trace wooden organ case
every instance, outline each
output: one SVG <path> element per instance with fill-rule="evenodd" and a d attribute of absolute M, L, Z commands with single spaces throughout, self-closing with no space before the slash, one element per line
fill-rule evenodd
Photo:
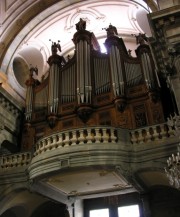
<path fill-rule="evenodd" d="M 27 88 L 25 120 L 25 125 L 22 138 L 22 150 L 31 150 L 36 141 L 42 137 L 71 128 L 79 128 L 89 126 L 94 126 L 105 125 L 122 128 L 133 129 L 164 122 L 164 118 L 159 93 L 159 88 L 158 78 L 156 74 L 155 67 L 149 46 L 142 38 L 136 50 L 137 57 L 132 57 L 128 52 L 122 39 L 118 37 L 117 33 L 111 24 L 107 30 L 107 38 L 104 43 L 107 49 L 107 54 L 100 52 L 100 48 L 95 35 L 84 28 L 79 28 L 72 38 L 75 45 L 75 54 L 67 63 L 63 57 L 57 54 L 58 50 L 58 44 L 52 43 L 52 55 L 48 58 L 49 68 L 49 76 L 39 84 L 33 77 L 33 72 L 34 68 L 30 68 L 30 79 L 26 82 Z"/>

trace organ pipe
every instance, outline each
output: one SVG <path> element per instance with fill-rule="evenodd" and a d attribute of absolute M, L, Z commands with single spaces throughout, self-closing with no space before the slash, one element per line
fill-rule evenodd
<path fill-rule="evenodd" d="M 78 104 L 85 103 L 91 103 L 91 89 L 92 91 L 91 82 L 90 63 L 90 46 L 86 40 L 80 40 L 78 44 L 77 45 L 77 92 Z"/>
<path fill-rule="evenodd" d="M 25 117 L 27 122 L 30 122 L 32 117 L 32 109 L 33 95 L 33 90 L 32 86 L 28 86 L 27 88 L 26 97 L 26 108 Z"/>
<path fill-rule="evenodd" d="M 71 102 L 75 100 L 75 77 L 76 79 L 75 75 L 76 71 L 75 70 L 75 65 L 74 63 L 71 67 L 64 70 L 62 70 L 62 79 L 61 98 L 61 102 L 63 103 L 67 103 Z"/>
<path fill-rule="evenodd" d="M 48 106 L 48 112 L 49 114 L 54 113 L 52 114 L 57 114 L 58 110 L 59 94 L 59 79 L 60 69 L 57 64 L 52 64 L 52 66 L 50 68 L 49 83 Z"/>
<path fill-rule="evenodd" d="M 30 122 L 32 118 L 33 104 L 33 100 L 34 96 L 33 89 L 36 85 L 37 84 L 37 80 L 34 79 L 33 76 L 34 73 L 38 74 L 38 71 L 37 67 L 31 67 L 30 69 L 29 78 L 26 82 L 27 89 L 26 96 L 26 107 L 25 116 L 26 122 Z"/>
<path fill-rule="evenodd" d="M 54 42 L 52 44 L 51 51 L 52 49 L 52 54 L 47 61 L 50 66 L 49 75 L 48 94 L 48 119 L 50 127 L 53 128 L 55 125 L 56 117 L 58 113 L 59 95 L 60 74 L 60 71 L 64 63 L 66 62 L 62 55 L 61 56 L 57 54 L 58 50 L 61 52 L 61 48 L 58 40 L 58 43 Z"/>
<path fill-rule="evenodd" d="M 144 77 L 146 82 L 147 87 L 150 89 L 151 89 L 155 87 L 155 82 L 153 78 L 153 72 L 151 64 L 149 55 L 147 54 L 149 53 L 142 53 L 141 57 L 142 65 L 144 73 Z"/>
<path fill-rule="evenodd" d="M 126 78 L 127 86 L 132 86 L 140 84 L 142 78 L 142 74 L 140 64 L 138 63 L 134 64 L 136 63 L 129 63 L 125 62 L 124 65 L 125 66 Z"/>
<path fill-rule="evenodd" d="M 112 78 L 113 90 L 115 96 L 123 96 L 124 94 L 124 82 L 122 68 L 120 56 L 119 50 L 116 46 L 112 45 L 110 49 L 110 60 L 111 74 Z"/>
<path fill-rule="evenodd" d="M 52 53 L 52 54 L 47 61 L 50 66 L 49 76 L 48 95 L 48 114 L 51 115 L 57 115 L 58 111 L 59 97 L 59 91 L 60 75 L 60 71 L 62 67 L 63 63 L 65 63 L 64 57 L 57 54 L 58 50 L 61 51 L 61 48 L 58 40 L 58 43 L 54 42 L 53 42 L 51 47 Z"/>

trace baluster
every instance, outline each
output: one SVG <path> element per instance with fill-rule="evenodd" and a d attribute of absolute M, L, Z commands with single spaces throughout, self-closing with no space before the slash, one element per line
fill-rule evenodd
<path fill-rule="evenodd" d="M 102 129 L 102 132 L 103 136 L 102 134 L 103 143 L 108 143 L 109 137 L 109 135 L 107 133 L 107 129 Z"/>
<path fill-rule="evenodd" d="M 29 158 L 28 153 L 25 153 L 26 157 L 26 166 L 28 164 L 29 160 Z"/>
<path fill-rule="evenodd" d="M 33 147 L 33 156 L 36 156 L 38 154 L 37 151 L 39 144 L 39 140 L 38 143 L 36 143 Z"/>
<path fill-rule="evenodd" d="M 25 164 L 28 164 L 28 156 L 26 152 L 24 155 L 25 156 L 24 161 Z"/>
<path fill-rule="evenodd" d="M 76 130 L 75 130 L 73 131 L 72 132 L 72 138 L 70 139 L 72 147 L 74 145 L 76 145 L 77 141 L 77 139 Z"/>
<path fill-rule="evenodd" d="M 149 129 L 147 129 L 146 132 L 146 141 L 148 142 L 152 140 L 152 136 Z"/>
<path fill-rule="evenodd" d="M 43 148 L 42 149 L 43 145 L 45 148 L 45 141 L 46 143 L 45 139 L 43 139 L 39 142 L 39 146 L 37 151 L 39 155 L 40 154 Z"/>
<path fill-rule="evenodd" d="M 61 148 L 63 145 L 63 140 L 62 133 L 59 133 L 58 135 L 58 139 L 57 144 L 58 148 Z"/>
<path fill-rule="evenodd" d="M 168 130 L 168 128 L 166 124 L 161 124 L 160 127 L 161 127 L 161 131 L 162 139 L 165 138 L 169 137 Z"/>
<path fill-rule="evenodd" d="M 164 129 L 169 136 L 170 137 L 174 137 L 175 133 L 175 131 L 172 126 L 168 126 L 166 125 L 165 124 Z"/>
<path fill-rule="evenodd" d="M 130 133 L 131 137 L 131 140 L 132 144 L 135 143 L 137 143 L 137 139 L 135 133 L 135 131 L 131 131 Z"/>
<path fill-rule="evenodd" d="M 69 133 L 67 132 L 65 132 L 65 138 L 64 143 L 64 147 L 69 146 L 70 139 L 69 138 Z"/>
<path fill-rule="evenodd" d="M 41 153 L 46 151 L 47 142 L 46 138 L 42 140 L 40 144 L 40 153 Z"/>
<path fill-rule="evenodd" d="M 8 155 L 7 158 L 7 169 L 10 165 L 10 160 Z"/>
<path fill-rule="evenodd" d="M 84 144 L 84 131 L 85 130 L 81 129 L 79 131 L 80 134 L 78 139 L 79 143 L 80 144 Z"/>
<path fill-rule="evenodd" d="M 5 166 L 5 160 L 3 156 L 1 159 L 1 168 L 4 168 Z"/>
<path fill-rule="evenodd" d="M 17 154 L 16 159 L 16 163 L 15 165 L 17 168 L 18 164 L 19 154 L 18 156 Z"/>
<path fill-rule="evenodd" d="M 161 132 L 161 138 L 163 139 L 167 137 L 167 128 L 165 131 L 165 126 L 161 124 L 160 126 Z"/>
<path fill-rule="evenodd" d="M 5 157 L 3 159 L 5 169 L 7 166 L 7 158 Z"/>
<path fill-rule="evenodd" d="M 40 154 L 42 151 L 43 143 L 44 139 L 40 141 L 39 142 L 36 150 L 37 154 Z"/>
<path fill-rule="evenodd" d="M 50 151 L 52 147 L 51 148 L 52 141 L 52 137 L 48 137 L 47 140 L 47 151 Z"/>
<path fill-rule="evenodd" d="M 141 133 L 143 138 L 142 142 L 146 143 L 147 141 L 147 137 L 146 139 L 147 134 L 146 129 L 142 129 Z"/>
<path fill-rule="evenodd" d="M 52 145 L 51 143 L 52 150 L 56 149 L 57 145 L 57 136 L 56 135 L 52 135 Z"/>
<path fill-rule="evenodd" d="M 159 133 L 157 131 L 156 127 L 153 126 L 153 138 L 154 140 L 158 140 L 159 138 Z"/>
<path fill-rule="evenodd" d="M 7 157 L 4 157 L 4 164 L 7 169 L 8 163 Z"/>
<path fill-rule="evenodd" d="M 115 135 L 115 130 L 111 128 L 110 130 L 111 132 L 111 141 L 112 143 L 116 143 L 117 137 Z"/>
<path fill-rule="evenodd" d="M 101 142 L 100 139 L 101 141 L 101 136 L 99 130 L 99 128 L 97 128 L 95 129 L 95 133 L 94 140 L 95 138 L 95 143 L 100 143 Z"/>
<path fill-rule="evenodd" d="M 9 167 L 11 167 L 12 163 L 12 156 L 7 157 L 9 158 Z"/>
<path fill-rule="evenodd" d="M 47 139 L 45 138 L 41 141 L 40 146 L 40 153 L 45 152 L 47 148 Z"/>
<path fill-rule="evenodd" d="M 5 157 L 3 157 L 3 163 L 5 169 L 7 166 L 7 158 Z"/>
<path fill-rule="evenodd" d="M 24 154 L 21 154 L 22 158 L 21 163 L 21 167 L 25 162 L 25 158 Z"/>
<path fill-rule="evenodd" d="M 138 130 L 138 136 L 139 134 L 138 139 L 138 143 L 142 144 L 144 142 L 144 138 L 142 132 L 142 130 Z"/>
<path fill-rule="evenodd" d="M 14 165 L 14 157 L 16 156 L 11 156 L 11 167 L 15 166 Z"/>
<path fill-rule="evenodd" d="M 21 156 L 21 160 L 20 165 L 22 166 L 24 162 L 24 157 L 22 153 Z"/>
<path fill-rule="evenodd" d="M 86 137 L 87 143 L 92 143 L 93 139 L 93 137 L 91 131 L 93 129 L 88 128 L 87 131 L 87 136 Z"/>
<path fill-rule="evenodd" d="M 22 159 L 22 155 L 21 154 L 17 156 L 17 165 L 18 167 L 21 163 Z"/>
<path fill-rule="evenodd" d="M 31 158 L 31 157 L 30 153 L 27 153 L 27 164 L 30 162 Z"/>
<path fill-rule="evenodd" d="M 161 130 L 161 128 L 159 124 L 157 127 L 156 125 L 156 131 L 158 134 L 158 139 L 162 139 Z"/>
<path fill-rule="evenodd" d="M 12 157 L 12 166 L 15 167 L 17 163 L 17 155 L 16 155 Z"/>
<path fill-rule="evenodd" d="M 39 146 L 39 142 L 35 145 L 34 146 L 33 156 L 36 156 L 37 154 L 37 150 L 38 148 L 37 147 Z"/>

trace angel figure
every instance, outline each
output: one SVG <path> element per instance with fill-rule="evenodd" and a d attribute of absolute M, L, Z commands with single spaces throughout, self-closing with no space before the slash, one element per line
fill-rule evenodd
<path fill-rule="evenodd" d="M 140 33 L 138 34 L 140 35 L 137 35 L 133 34 L 131 35 L 136 37 L 136 44 L 141 44 L 139 45 L 147 44 L 148 40 L 148 39 L 145 33 L 144 34 Z"/>
<path fill-rule="evenodd" d="M 59 42 L 60 42 L 58 39 L 58 43 L 54 42 L 52 42 L 51 51 L 52 51 L 52 55 L 53 55 L 57 54 L 58 50 L 61 52 L 61 47 Z M 51 40 L 50 39 L 50 41 L 51 41 Z"/>
<path fill-rule="evenodd" d="M 79 22 L 74 25 L 76 25 L 76 29 L 77 31 L 81 30 L 85 30 L 86 28 L 86 21 L 81 18 L 80 18 Z"/>
<path fill-rule="evenodd" d="M 110 24 L 108 28 L 104 28 L 107 32 L 107 37 L 113 36 L 116 35 L 117 36 L 118 35 L 117 28 L 111 24 Z"/>
<path fill-rule="evenodd" d="M 30 79 L 26 80 L 25 84 L 28 86 L 36 86 L 40 84 L 39 80 L 34 78 L 33 77 L 34 73 L 37 77 L 38 75 L 38 70 L 37 66 L 35 67 L 34 67 L 30 64 L 29 74 L 29 78 Z"/>
<path fill-rule="evenodd" d="M 29 73 L 30 77 L 33 77 L 34 72 L 37 76 L 38 74 L 38 70 L 37 66 L 35 67 L 34 68 L 31 64 L 30 66 L 30 70 L 29 68 L 30 74 Z"/>

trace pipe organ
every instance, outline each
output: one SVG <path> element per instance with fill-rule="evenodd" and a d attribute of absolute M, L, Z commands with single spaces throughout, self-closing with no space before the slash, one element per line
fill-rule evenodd
<path fill-rule="evenodd" d="M 83 26 L 77 30 L 73 37 L 73 41 L 75 45 L 75 52 L 73 57 L 66 62 L 62 56 L 56 53 L 61 50 L 59 44 L 52 43 L 52 55 L 48 58 L 49 68 L 49 76 L 38 85 L 33 85 L 33 82 L 27 81 L 26 114 L 25 112 L 26 122 L 31 123 L 28 133 L 30 133 L 33 139 L 32 143 L 42 137 L 54 132 L 58 132 L 71 128 L 77 128 L 87 126 L 107 125 L 132 129 L 162 122 L 164 121 L 161 99 L 158 96 L 159 88 L 155 67 L 148 44 L 140 44 L 137 48 L 136 53 L 137 57 L 133 57 L 128 53 L 122 38 L 118 37 L 115 27 L 106 29 L 108 38 L 104 41 L 107 49 L 107 53 L 101 53 L 99 44 L 94 34 L 86 30 Z M 24 138 L 28 135 L 24 134 Z M 25 143 L 21 146 L 25 147 Z"/>

